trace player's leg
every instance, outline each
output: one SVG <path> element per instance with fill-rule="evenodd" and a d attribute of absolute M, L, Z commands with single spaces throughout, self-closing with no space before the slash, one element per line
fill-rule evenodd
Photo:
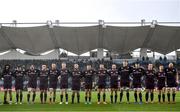
<path fill-rule="evenodd" d="M 47 99 L 47 89 L 45 89 L 44 92 L 44 103 L 46 103 Z"/>
<path fill-rule="evenodd" d="M 170 103 L 170 92 L 171 90 L 168 86 L 167 91 L 167 95 L 168 103 Z"/>
<path fill-rule="evenodd" d="M 172 102 L 175 103 L 176 90 L 176 88 L 174 86 L 172 89 Z"/>
<path fill-rule="evenodd" d="M 148 89 L 146 89 L 145 98 L 147 104 L 149 99 L 149 94 L 150 90 Z"/>
<path fill-rule="evenodd" d="M 88 89 L 85 89 L 85 104 L 87 104 L 88 95 L 89 91 Z"/>
<path fill-rule="evenodd" d="M 107 104 L 106 101 L 106 92 L 105 87 L 103 90 L 102 88 L 103 96 L 103 104 Z"/>
<path fill-rule="evenodd" d="M 135 103 L 139 102 L 137 100 L 138 95 L 137 94 L 137 88 L 135 88 L 134 91 L 134 95 Z"/>
<path fill-rule="evenodd" d="M 120 103 L 122 103 L 123 94 L 124 88 L 123 86 L 120 91 Z"/>
<path fill-rule="evenodd" d="M 8 103 L 12 104 L 12 90 L 11 89 L 7 90 L 9 91 L 9 94 L 10 102 Z"/>
<path fill-rule="evenodd" d="M 99 87 L 97 95 L 98 101 L 97 103 L 100 104 L 101 94 L 101 89 Z"/>
<path fill-rule="evenodd" d="M 18 104 L 19 98 L 19 90 L 16 89 L 16 103 L 14 104 Z"/>
<path fill-rule="evenodd" d="M 111 100 L 111 104 L 113 104 L 113 96 L 114 88 L 111 88 L 111 93 L 110 98 Z"/>
<path fill-rule="evenodd" d="M 60 98 L 60 103 L 58 104 L 62 104 L 63 102 L 63 97 L 64 89 L 61 89 Z"/>
<path fill-rule="evenodd" d="M 130 103 L 129 100 L 130 95 L 129 92 L 129 87 L 126 87 L 126 91 L 127 103 L 129 104 Z"/>
<path fill-rule="evenodd" d="M 165 101 L 165 92 L 166 90 L 164 86 L 162 89 L 162 96 L 163 104 Z"/>
<path fill-rule="evenodd" d="M 43 92 L 44 92 L 41 88 L 40 93 L 40 99 L 42 105 L 43 103 Z"/>
<path fill-rule="evenodd" d="M 80 103 L 80 91 L 78 90 L 76 91 L 77 95 L 77 103 Z"/>
<path fill-rule="evenodd" d="M 115 89 L 114 91 L 115 93 L 114 102 L 117 103 L 117 93 L 118 89 Z"/>
<path fill-rule="evenodd" d="M 20 104 L 22 104 L 23 94 L 22 88 L 20 91 L 19 89 L 20 95 Z"/>
<path fill-rule="evenodd" d="M 154 103 L 154 89 L 151 89 L 150 92 L 151 103 Z"/>
<path fill-rule="evenodd" d="M 76 94 L 75 90 L 73 90 L 72 95 L 72 104 L 74 104 L 75 92 Z"/>
<path fill-rule="evenodd" d="M 138 87 L 137 92 L 139 96 L 139 104 L 142 104 L 142 92 L 140 87 L 139 89 Z"/>
<path fill-rule="evenodd" d="M 27 102 L 30 103 L 30 96 L 32 89 L 33 88 L 28 88 L 27 98 Z"/>
<path fill-rule="evenodd" d="M 67 89 L 64 89 L 65 96 L 66 102 L 67 105 L 68 103 L 68 96 Z"/>
<path fill-rule="evenodd" d="M 50 94 L 49 101 L 51 105 L 52 101 L 53 88 L 49 88 L 49 96 Z"/>
<path fill-rule="evenodd" d="M 91 94 L 92 90 L 90 88 L 89 90 L 89 104 L 91 104 Z"/>
<path fill-rule="evenodd" d="M 53 103 L 55 103 L 56 99 L 56 89 L 53 89 Z"/>
<path fill-rule="evenodd" d="M 36 96 L 36 88 L 32 88 L 33 95 L 32 100 L 33 105 L 34 104 Z"/>
<path fill-rule="evenodd" d="M 8 104 L 7 99 L 7 91 L 9 90 L 5 89 L 4 90 L 4 104 Z"/>
<path fill-rule="evenodd" d="M 161 99 L 162 89 L 159 89 L 158 92 L 158 102 L 161 103 Z"/>

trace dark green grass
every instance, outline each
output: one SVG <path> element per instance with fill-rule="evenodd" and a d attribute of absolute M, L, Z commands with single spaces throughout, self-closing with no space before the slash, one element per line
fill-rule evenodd
<path fill-rule="evenodd" d="M 109 104 L 110 100 L 110 94 L 108 91 L 106 96 L 108 104 L 106 105 L 102 105 L 104 104 L 97 105 L 97 97 L 96 92 L 93 92 L 92 96 L 92 104 L 90 105 L 85 105 L 84 102 L 84 92 L 81 92 L 81 103 L 79 104 L 72 104 L 70 103 L 67 105 L 64 104 L 60 105 L 59 102 L 59 92 L 57 92 L 56 104 L 40 104 L 39 97 L 39 93 L 37 93 L 36 99 L 36 103 L 34 104 L 27 104 L 26 100 L 27 92 L 24 92 L 24 98 L 23 103 L 22 105 L 18 104 L 14 104 L 15 100 L 15 95 L 13 92 L 13 104 L 11 105 L 0 105 L 0 111 L 42 111 L 40 112 L 49 111 L 87 111 L 110 111 L 180 111 L 180 92 L 177 93 L 176 98 L 176 104 L 166 104 L 168 103 L 162 104 L 158 104 L 157 101 L 157 93 L 155 93 L 155 103 L 153 104 L 147 104 L 143 103 L 142 105 L 136 104 L 134 104 L 134 101 L 133 92 L 130 93 L 130 100 L 131 104 L 126 104 L 126 97 L 124 94 L 123 103 L 121 104 Z M 4 93 L 0 92 L 0 96 L 1 102 L 3 99 L 3 94 Z M 71 101 L 71 93 L 69 93 L 69 102 Z M 143 102 L 144 100 L 144 92 L 143 94 Z M 118 96 L 118 100 L 119 102 L 119 98 Z M 49 102 L 49 99 L 48 100 Z"/>

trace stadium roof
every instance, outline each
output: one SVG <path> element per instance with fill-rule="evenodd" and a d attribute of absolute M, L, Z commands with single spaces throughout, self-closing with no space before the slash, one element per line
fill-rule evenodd
<path fill-rule="evenodd" d="M 62 48 L 76 54 L 81 54 L 97 48 L 102 48 L 106 49 L 110 51 L 114 51 L 122 53 L 126 53 L 127 52 L 132 51 L 138 48 L 146 48 L 160 53 L 165 54 L 169 53 L 180 48 L 180 27 L 156 25 L 153 29 L 151 26 L 144 26 L 130 27 L 108 26 L 102 27 L 102 25 L 91 26 L 81 27 L 73 27 L 53 26 L 52 28 L 47 25 L 44 26 L 32 27 L 12 27 L 2 26 L 0 29 L 0 52 L 6 51 L 6 50 L 19 48 L 31 53 L 35 54 L 39 54 L 53 49 Z"/>

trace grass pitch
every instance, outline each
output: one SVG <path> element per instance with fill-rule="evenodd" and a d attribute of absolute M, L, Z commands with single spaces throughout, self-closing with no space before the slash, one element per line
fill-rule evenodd
<path fill-rule="evenodd" d="M 82 111 L 86 112 L 91 111 L 95 111 L 97 112 L 102 111 L 106 112 L 115 111 L 155 111 L 180 111 L 180 92 L 177 92 L 176 97 L 176 104 L 168 104 L 166 103 L 162 104 L 158 104 L 157 101 L 158 100 L 157 93 L 155 93 L 155 98 L 154 96 L 155 102 L 154 104 L 147 104 L 143 103 L 142 105 L 138 104 L 134 104 L 134 97 L 133 92 L 130 92 L 130 100 L 131 104 L 126 104 L 126 95 L 124 94 L 123 102 L 122 104 L 116 103 L 118 104 L 110 104 L 110 94 L 111 93 L 107 92 L 106 97 L 108 104 L 104 105 L 102 104 L 98 105 L 97 102 L 97 93 L 95 92 L 92 93 L 92 103 L 90 106 L 89 104 L 87 105 L 84 104 L 84 92 L 81 92 L 81 103 L 79 104 L 71 104 L 71 93 L 69 93 L 69 103 L 68 105 L 64 104 L 60 105 L 59 103 L 60 99 L 60 95 L 58 91 L 57 93 L 56 104 L 50 104 L 47 102 L 47 104 L 40 104 L 39 95 L 37 92 L 35 104 L 27 104 L 27 96 L 27 92 L 24 92 L 23 95 L 23 103 L 22 105 L 18 104 L 14 104 L 15 102 L 15 92 L 13 92 L 13 104 L 11 105 L 0 105 L 0 111 L 38 111 L 42 112 L 49 111 L 58 111 L 62 112 L 65 111 L 70 111 L 70 112 L 74 111 L 78 111 L 78 112 Z M 0 92 L 0 99 L 2 103 L 3 97 L 3 92 Z M 143 95 L 143 101 L 145 100 L 144 97 L 144 92 Z M 118 97 L 118 102 L 119 100 L 119 95 Z M 48 99 L 47 101 L 49 101 L 49 97 Z"/>

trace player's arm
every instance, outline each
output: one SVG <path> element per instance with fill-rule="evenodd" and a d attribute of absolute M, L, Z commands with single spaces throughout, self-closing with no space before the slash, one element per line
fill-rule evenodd
<path fill-rule="evenodd" d="M 176 83 L 179 84 L 179 72 L 177 70 L 176 77 Z"/>

